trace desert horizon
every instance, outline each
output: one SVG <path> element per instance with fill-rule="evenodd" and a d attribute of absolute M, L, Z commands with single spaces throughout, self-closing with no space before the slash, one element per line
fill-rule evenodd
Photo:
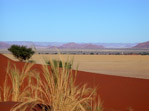
<path fill-rule="evenodd" d="M 0 111 L 149 111 L 149 30 L 149 1 L 145 0 L 52 0 L 0 0 Z"/>

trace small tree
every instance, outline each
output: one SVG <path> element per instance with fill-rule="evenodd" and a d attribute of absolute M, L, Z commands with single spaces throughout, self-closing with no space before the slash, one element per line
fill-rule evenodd
<path fill-rule="evenodd" d="M 21 61 L 30 59 L 33 54 L 36 53 L 31 49 L 33 48 L 27 48 L 26 46 L 12 45 L 8 50 L 18 59 Z"/>

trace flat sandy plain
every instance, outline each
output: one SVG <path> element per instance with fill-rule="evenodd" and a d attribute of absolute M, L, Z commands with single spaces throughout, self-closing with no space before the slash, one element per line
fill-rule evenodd
<path fill-rule="evenodd" d="M 61 56 L 62 60 L 66 61 L 69 56 L 69 59 L 74 58 L 74 64 L 73 68 L 76 69 L 76 66 L 79 65 L 79 66 L 78 70 L 90 72 L 106 74 L 111 75 L 121 76 L 130 77 L 140 78 L 149 79 L 149 56 L 133 55 L 59 55 L 41 54 L 34 54 L 31 59 L 35 61 L 36 61 L 37 64 L 43 64 L 45 63 L 44 60 L 55 59 L 59 59 Z M 3 54 L 6 56 L 14 60 L 17 60 L 12 56 L 14 55 L 8 54 Z"/>

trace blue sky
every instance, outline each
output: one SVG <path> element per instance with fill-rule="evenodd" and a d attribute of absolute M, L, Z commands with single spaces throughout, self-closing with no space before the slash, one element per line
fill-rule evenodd
<path fill-rule="evenodd" d="M 149 0 L 0 0 L 0 41 L 30 41 L 53 42 L 90 42 L 97 43 L 95 42 L 106 43 L 132 43 L 148 41 L 149 39 Z"/>

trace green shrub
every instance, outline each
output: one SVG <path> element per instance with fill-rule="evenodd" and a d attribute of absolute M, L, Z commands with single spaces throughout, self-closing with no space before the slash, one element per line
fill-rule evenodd
<path fill-rule="evenodd" d="M 91 51 L 90 55 L 94 55 L 93 51 L 92 53 Z"/>
<path fill-rule="evenodd" d="M 27 46 L 12 45 L 8 50 L 18 59 L 21 61 L 30 59 L 33 54 L 36 53 L 30 48 L 25 47 Z"/>
<path fill-rule="evenodd" d="M 52 64 L 53 63 L 55 67 L 59 67 L 62 68 L 63 66 L 63 65 L 62 61 L 58 60 L 52 60 Z M 71 69 L 72 68 L 72 64 L 69 62 L 65 62 L 64 65 L 65 68 Z M 49 65 L 51 65 L 51 62 L 49 61 L 45 62 Z"/>

